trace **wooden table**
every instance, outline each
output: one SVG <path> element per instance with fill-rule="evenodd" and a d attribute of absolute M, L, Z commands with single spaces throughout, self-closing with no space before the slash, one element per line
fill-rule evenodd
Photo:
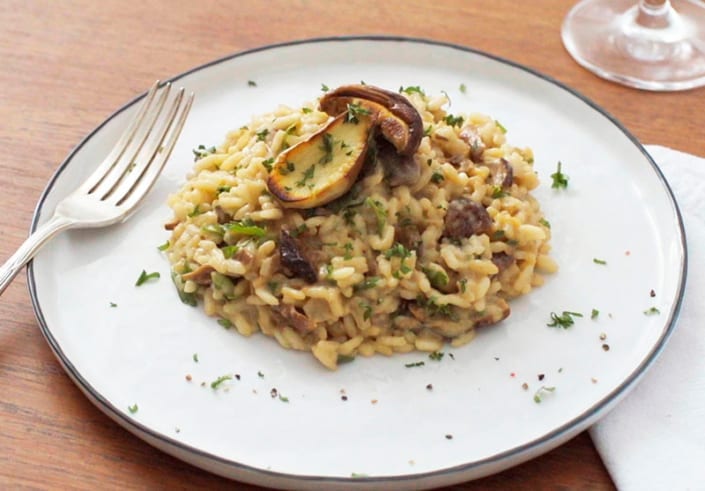
<path fill-rule="evenodd" d="M 320 0 L 232 1 L 207 0 L 170 2 L 154 0 L 131 1 L 115 0 L 3 0 L 0 4 L 0 206 L 0 259 L 5 260 L 26 237 L 35 204 L 51 175 L 73 146 L 113 111 L 149 86 L 157 78 L 166 78 L 218 57 L 260 45 L 310 37 L 363 34 L 386 34 L 428 38 L 470 46 L 525 64 L 568 84 L 603 106 L 644 142 L 662 144 L 704 156 L 705 90 L 666 94 L 640 92 L 602 81 L 576 65 L 564 50 L 559 35 L 561 22 L 572 2 L 553 0 L 480 2 L 440 0 L 429 2 L 347 0 L 339 3 Z M 159 452 L 114 424 L 87 400 L 64 373 L 40 333 L 31 308 L 25 277 L 21 274 L 0 299 L 0 379 L 3 387 L 0 399 L 0 488 L 212 488 L 257 489 L 218 478 Z M 614 487 L 586 432 L 544 456 L 492 477 L 456 486 L 452 489 L 560 488 L 577 489 L 606 489 Z"/>

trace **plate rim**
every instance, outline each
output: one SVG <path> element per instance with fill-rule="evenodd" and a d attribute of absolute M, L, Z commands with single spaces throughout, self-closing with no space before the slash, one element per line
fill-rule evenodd
<path fill-rule="evenodd" d="M 415 43 L 435 47 L 452 49 L 479 56 L 535 76 L 572 95 L 603 116 L 641 152 L 653 169 L 665 190 L 678 224 L 678 236 L 681 261 L 675 302 L 659 338 L 639 365 L 614 389 L 576 417 L 545 434 L 528 442 L 494 454 L 479 460 L 423 472 L 382 476 L 349 477 L 294 474 L 263 469 L 215 455 L 163 434 L 126 415 L 109 401 L 81 375 L 64 353 L 54 336 L 44 316 L 38 297 L 33 260 L 27 266 L 27 283 L 33 310 L 41 332 L 53 353 L 66 373 L 91 402 L 114 421 L 150 445 L 181 460 L 186 460 L 181 454 L 186 453 L 243 474 L 235 477 L 218 472 L 214 467 L 191 463 L 207 471 L 229 478 L 259 484 L 264 484 L 248 477 L 260 475 L 270 485 L 286 485 L 308 483 L 345 485 L 400 484 L 416 481 L 427 481 L 442 477 L 458 476 L 480 469 L 495 466 L 509 459 L 516 458 L 523 462 L 549 451 L 572 435 L 571 430 L 583 431 L 588 423 L 604 410 L 611 408 L 629 392 L 659 357 L 675 329 L 683 302 L 687 277 L 688 254 L 685 229 L 682 215 L 672 190 L 661 170 L 643 145 L 617 118 L 579 91 L 551 76 L 515 61 L 475 48 L 456 43 L 415 36 L 355 35 L 303 38 L 263 45 L 237 51 L 186 70 L 164 81 L 173 83 L 189 75 L 237 58 L 262 52 L 295 46 L 342 42 Z M 76 154 L 106 125 L 124 111 L 139 102 L 146 94 L 146 90 L 118 108 L 84 137 L 69 153 L 50 178 L 40 196 L 32 216 L 30 233 L 34 232 L 39 225 L 46 200 L 63 172 L 68 168 Z M 480 475 L 490 475 L 514 466 L 505 466 Z M 170 449 L 155 445 L 151 440 L 156 440 Z M 544 446 L 538 453 L 530 453 Z"/>

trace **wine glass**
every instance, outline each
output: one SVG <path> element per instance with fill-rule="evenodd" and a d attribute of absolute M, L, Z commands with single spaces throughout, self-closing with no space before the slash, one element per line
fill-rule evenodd
<path fill-rule="evenodd" d="M 685 90 L 705 85 L 705 3 L 694 0 L 609 0 L 582 0 L 567 14 L 562 27 L 562 39 L 567 50 L 578 63 L 602 77 L 622 84 L 646 90 L 663 91 Z"/>

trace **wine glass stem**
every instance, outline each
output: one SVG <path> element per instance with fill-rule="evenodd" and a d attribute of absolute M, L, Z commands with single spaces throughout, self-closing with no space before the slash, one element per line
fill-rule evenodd
<path fill-rule="evenodd" d="M 669 26 L 671 22 L 671 16 L 674 12 L 670 0 L 640 0 L 636 22 L 639 25 L 646 28 L 665 28 Z"/>

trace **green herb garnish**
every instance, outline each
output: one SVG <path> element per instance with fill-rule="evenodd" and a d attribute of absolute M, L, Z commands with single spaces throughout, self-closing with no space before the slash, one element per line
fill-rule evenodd
<path fill-rule="evenodd" d="M 230 259 L 238 252 L 239 248 L 237 245 L 227 245 L 221 249 L 225 258 Z"/>
<path fill-rule="evenodd" d="M 356 291 L 357 290 L 365 290 L 370 289 L 375 287 L 380 280 L 380 278 L 376 276 L 372 276 L 372 277 L 365 278 L 365 280 L 355 286 Z"/>
<path fill-rule="evenodd" d="M 161 251 L 165 251 L 169 248 L 170 244 L 169 240 L 165 240 L 167 241 L 163 244 L 157 247 L 158 250 Z"/>
<path fill-rule="evenodd" d="M 535 403 L 541 403 L 543 397 L 546 393 L 550 393 L 554 392 L 556 388 L 552 387 L 542 386 L 535 393 L 533 399 Z"/>
<path fill-rule="evenodd" d="M 312 165 L 304 171 L 303 175 L 301 180 L 300 180 L 295 183 L 297 187 L 303 187 L 306 185 L 306 181 L 307 181 L 313 178 L 315 170 L 315 165 L 316 164 Z"/>
<path fill-rule="evenodd" d="M 255 81 L 250 80 L 249 79 L 247 83 L 249 87 L 256 87 L 257 85 Z"/>
<path fill-rule="evenodd" d="M 467 92 L 467 88 L 465 84 L 463 83 L 461 83 L 459 87 L 459 91 L 463 94 L 465 94 Z"/>
<path fill-rule="evenodd" d="M 136 403 L 128 407 L 128 411 L 132 414 L 135 414 L 138 410 L 139 408 L 137 404 Z"/>
<path fill-rule="evenodd" d="M 327 85 L 322 83 L 321 86 L 321 91 L 324 92 L 328 92 L 330 90 L 328 86 Z"/>
<path fill-rule="evenodd" d="M 495 123 L 498 128 L 499 128 L 502 133 L 506 134 L 507 132 L 507 130 L 499 121 L 495 120 Z"/>
<path fill-rule="evenodd" d="M 417 93 L 423 96 L 425 96 L 425 92 L 419 87 L 421 86 L 409 86 L 405 88 L 402 85 L 399 90 L 400 93 L 404 93 L 408 94 Z"/>
<path fill-rule="evenodd" d="M 378 234 L 382 235 L 383 232 L 386 225 L 387 217 L 387 211 L 381 202 L 369 197 L 365 199 L 364 203 L 368 206 L 374 211 L 377 223 Z"/>
<path fill-rule="evenodd" d="M 660 314 L 660 310 L 656 307 L 651 307 L 643 312 L 645 313 L 643 314 L 647 315 L 647 316 Z"/>
<path fill-rule="evenodd" d="M 262 237 L 266 234 L 266 230 L 264 228 L 254 224 L 251 220 L 244 220 L 237 222 L 232 222 L 227 225 L 227 227 L 230 232 L 248 236 L 258 237 Z"/>
<path fill-rule="evenodd" d="M 333 136 L 329 133 L 323 133 L 323 141 L 320 149 L 324 152 L 324 155 L 320 158 L 318 164 L 324 165 L 330 163 L 333 159 L 333 152 L 334 140 Z"/>
<path fill-rule="evenodd" d="M 370 110 L 364 107 L 359 103 L 347 103 L 347 109 L 346 122 L 355 124 L 359 123 L 359 116 L 363 115 L 364 116 L 370 115 Z"/>
<path fill-rule="evenodd" d="M 430 179 L 432 183 L 438 184 L 444 181 L 445 177 L 443 173 L 438 171 L 434 171 Z"/>
<path fill-rule="evenodd" d="M 210 385 L 212 389 L 216 389 L 224 382 L 232 379 L 231 375 L 224 375 L 219 377 L 210 384 Z"/>
<path fill-rule="evenodd" d="M 135 284 L 135 286 L 140 286 L 146 282 L 152 279 L 156 279 L 160 278 L 160 273 L 158 272 L 147 273 L 144 269 L 141 273 Z"/>
<path fill-rule="evenodd" d="M 561 315 L 556 314 L 555 312 L 551 312 L 550 317 L 552 321 L 546 325 L 549 327 L 561 327 L 566 329 L 574 324 L 574 317 L 584 317 L 581 313 L 567 311 L 563 311 Z"/>
<path fill-rule="evenodd" d="M 542 219 L 539 219 L 539 223 L 549 229 L 551 228 L 551 225 L 549 221 L 544 218 L 540 218 Z"/>
<path fill-rule="evenodd" d="M 599 310 L 593 308 L 591 312 L 590 318 L 594 320 L 594 319 L 598 318 L 599 314 Z"/>
<path fill-rule="evenodd" d="M 116 308 L 118 305 L 116 303 L 112 302 L 110 302 L 109 305 L 111 308 Z"/>
<path fill-rule="evenodd" d="M 593 258 L 593 262 L 596 264 L 602 265 L 606 265 L 607 263 L 606 261 L 601 259 L 595 258 Z"/>
<path fill-rule="evenodd" d="M 405 364 L 405 367 L 409 368 L 414 367 L 418 367 L 426 365 L 424 361 L 419 361 L 417 362 L 409 363 Z"/>
<path fill-rule="evenodd" d="M 273 164 L 275 159 L 273 158 L 269 158 L 262 161 L 262 165 L 265 167 L 268 172 L 271 172 L 273 167 Z"/>
<path fill-rule="evenodd" d="M 459 127 L 463 125 L 464 119 L 462 116 L 454 116 L 450 114 L 448 114 L 444 119 L 447 125 L 452 126 L 457 126 Z"/>
<path fill-rule="evenodd" d="M 193 361 L 196 363 L 200 362 L 199 361 L 199 358 L 197 353 L 194 353 L 192 356 Z"/>
<path fill-rule="evenodd" d="M 232 323 L 229 319 L 225 318 L 221 318 L 217 321 L 219 325 L 220 325 L 226 329 L 230 329 L 231 328 L 233 324 Z"/>
<path fill-rule="evenodd" d="M 216 152 L 215 146 L 208 147 L 208 148 L 204 145 L 199 145 L 194 149 L 192 150 L 194 157 L 194 162 L 207 156 L 208 155 Z"/>
<path fill-rule="evenodd" d="M 257 141 L 264 141 L 269 133 L 269 129 L 266 128 L 256 133 Z"/>
<path fill-rule="evenodd" d="M 559 161 L 557 164 L 557 169 L 555 173 L 551 174 L 552 182 L 551 187 L 555 189 L 563 189 L 567 188 L 568 184 L 569 177 L 562 172 L 562 163 Z"/>
<path fill-rule="evenodd" d="M 434 351 L 436 352 L 433 352 L 428 355 L 429 359 L 433 360 L 434 361 L 441 361 L 444 356 L 444 352 L 438 351 Z"/>

